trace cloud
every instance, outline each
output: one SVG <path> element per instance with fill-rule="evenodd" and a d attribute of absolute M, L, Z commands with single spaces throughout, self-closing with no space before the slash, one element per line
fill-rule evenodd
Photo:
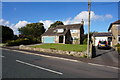
<path fill-rule="evenodd" d="M 25 26 L 31 22 L 25 21 L 19 21 L 18 23 L 14 25 L 13 23 L 10 27 L 13 29 L 13 30 L 15 34 L 16 34 L 20 33 L 18 32 L 18 28 L 24 27 Z"/>
<path fill-rule="evenodd" d="M 15 25 L 14 27 L 16 28 L 20 28 L 25 26 L 31 22 L 24 21 L 20 21 L 16 24 Z"/>
<path fill-rule="evenodd" d="M 113 18 L 113 16 L 109 14 L 106 14 L 105 17 L 108 18 Z"/>
<path fill-rule="evenodd" d="M 2 25 L 10 27 L 14 32 L 14 34 L 18 34 L 18 28 L 24 27 L 25 25 L 30 23 L 31 22 L 23 21 L 19 21 L 19 22 L 15 24 L 11 24 L 10 22 L 3 19 L 0 19 L 0 25 Z"/>
<path fill-rule="evenodd" d="M 88 21 L 88 11 L 83 11 L 81 12 L 77 15 L 71 20 L 68 21 L 71 22 L 67 24 L 71 24 L 80 23 L 83 18 L 85 25 L 87 25 Z M 94 11 L 91 11 L 91 20 L 104 20 L 113 18 L 114 17 L 110 14 L 100 15 L 96 15 Z"/>
<path fill-rule="evenodd" d="M 5 25 L 6 26 L 10 24 L 10 22 L 3 19 L 0 19 L 0 25 Z"/>
<path fill-rule="evenodd" d="M 81 22 L 82 18 L 84 20 L 84 24 L 87 25 L 88 23 L 88 11 L 83 11 L 81 12 L 74 17 L 72 19 L 71 17 L 63 21 L 62 21 L 65 25 L 70 24 L 82 23 Z M 10 22 L 3 19 L 0 19 L 0 25 L 4 25 L 8 26 L 13 29 L 13 30 L 15 34 L 20 34 L 18 32 L 18 28 L 24 27 L 25 26 L 31 22 L 25 21 L 18 21 L 18 23 L 14 24 L 10 24 Z M 95 14 L 95 12 L 93 11 L 91 11 L 91 20 L 95 20 L 96 21 L 101 20 L 101 21 L 113 18 L 114 17 L 110 14 L 100 15 Z M 51 24 L 55 22 L 55 20 L 40 20 L 39 22 L 43 23 L 45 28 L 48 29 L 49 28 Z"/>
<path fill-rule="evenodd" d="M 54 21 L 50 20 L 44 20 L 46 21 L 40 20 L 39 22 L 44 24 L 44 26 L 47 30 L 49 28 L 52 23 L 54 23 Z"/>

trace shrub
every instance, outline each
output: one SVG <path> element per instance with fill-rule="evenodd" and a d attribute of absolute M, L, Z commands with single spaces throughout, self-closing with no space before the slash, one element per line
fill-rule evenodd
<path fill-rule="evenodd" d="M 40 42 L 36 39 L 31 40 L 27 38 L 20 38 L 20 39 L 8 41 L 7 44 L 7 46 L 12 46 L 25 45 L 32 44 Z"/>
<path fill-rule="evenodd" d="M 87 44 L 87 38 L 85 38 L 83 42 L 83 44 Z"/>
<path fill-rule="evenodd" d="M 118 44 L 114 46 L 117 47 L 117 50 L 120 55 L 120 44 Z"/>
<path fill-rule="evenodd" d="M 115 47 L 120 47 L 120 44 L 116 44 L 118 45 L 115 45 Z"/>
<path fill-rule="evenodd" d="M 120 47 L 117 47 L 117 50 L 120 55 Z"/>

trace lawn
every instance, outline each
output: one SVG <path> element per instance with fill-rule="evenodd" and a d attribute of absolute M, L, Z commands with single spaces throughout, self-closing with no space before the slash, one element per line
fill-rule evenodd
<path fill-rule="evenodd" d="M 40 45 L 30 46 L 34 48 L 39 48 L 52 49 L 60 50 L 67 51 L 74 51 L 81 52 L 86 51 L 87 47 L 87 45 L 83 45 L 73 44 L 43 44 L 41 45 Z"/>

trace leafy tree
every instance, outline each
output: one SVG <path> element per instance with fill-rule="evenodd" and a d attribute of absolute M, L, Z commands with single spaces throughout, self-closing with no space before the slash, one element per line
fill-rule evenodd
<path fill-rule="evenodd" d="M 0 25 L 0 29 L 2 30 L 2 42 L 6 42 L 8 40 L 12 40 L 14 35 L 13 30 L 10 28 L 6 26 Z"/>
<path fill-rule="evenodd" d="M 51 24 L 49 28 L 53 28 L 59 25 L 64 25 L 62 21 L 58 21 L 54 22 L 53 24 Z"/>
<path fill-rule="evenodd" d="M 42 34 L 46 31 L 45 30 L 43 23 L 30 23 L 32 24 L 28 24 L 24 27 L 18 29 L 18 31 L 19 31 L 21 35 L 28 36 L 32 36 L 36 38 L 40 38 L 41 34 Z"/>
<path fill-rule="evenodd" d="M 83 39 L 83 44 L 87 44 L 87 42 L 88 34 L 84 34 Z M 95 32 L 90 32 L 89 37 L 90 35 L 90 41 L 92 41 L 92 36 L 94 33 L 98 33 L 94 31 Z"/>

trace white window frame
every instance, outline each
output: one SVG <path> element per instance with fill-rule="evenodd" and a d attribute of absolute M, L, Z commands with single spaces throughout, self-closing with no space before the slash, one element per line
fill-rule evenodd
<path fill-rule="evenodd" d="M 57 29 L 57 33 L 63 33 L 64 31 L 64 29 Z"/>
<path fill-rule="evenodd" d="M 75 29 L 71 29 L 70 32 L 73 33 L 77 33 L 79 31 Z"/>
<path fill-rule="evenodd" d="M 119 40 L 120 36 L 117 37 L 118 39 L 117 38 L 118 42 L 119 44 L 120 42 Z"/>

